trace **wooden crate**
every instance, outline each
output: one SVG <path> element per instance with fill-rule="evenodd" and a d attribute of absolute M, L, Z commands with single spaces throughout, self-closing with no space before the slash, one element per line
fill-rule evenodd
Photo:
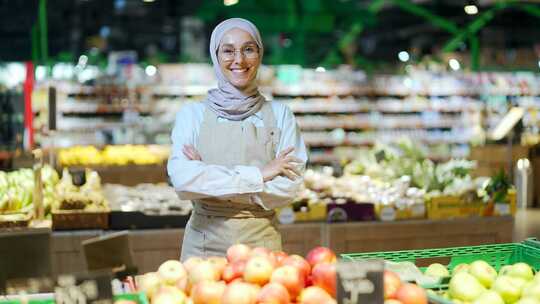
<path fill-rule="evenodd" d="M 108 229 L 109 225 L 109 211 L 88 212 L 79 210 L 57 210 L 52 212 L 52 224 L 53 230 L 63 230 L 86 229 Z"/>

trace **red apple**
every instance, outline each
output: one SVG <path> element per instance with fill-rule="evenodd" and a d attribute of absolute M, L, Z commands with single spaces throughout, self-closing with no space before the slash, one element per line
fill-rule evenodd
<path fill-rule="evenodd" d="M 235 279 L 230 282 L 229 284 L 238 283 L 246 283 L 243 279 L 243 277 L 239 277 Z"/>
<path fill-rule="evenodd" d="M 272 252 L 270 249 L 263 247 L 255 247 L 251 252 L 251 257 L 260 256 L 262 256 L 268 258 L 271 263 L 272 263 L 273 267 L 277 267 L 277 261 L 276 257 Z"/>
<path fill-rule="evenodd" d="M 225 290 L 221 299 L 221 304 L 256 304 L 257 296 L 259 291 L 257 287 L 252 284 L 239 282 L 237 283 L 233 283 L 228 285 Z"/>
<path fill-rule="evenodd" d="M 312 277 L 313 285 L 320 287 L 327 291 L 331 295 L 335 298 L 336 294 L 336 267 L 334 263 L 322 263 L 314 266 L 312 273 Z"/>
<path fill-rule="evenodd" d="M 218 272 L 220 277 L 221 277 L 225 268 L 228 263 L 227 259 L 224 257 L 209 257 L 207 260 L 214 265 L 214 266 Z"/>
<path fill-rule="evenodd" d="M 282 251 L 276 251 L 272 252 L 273 257 L 274 256 L 278 266 L 281 266 L 283 262 L 288 256 L 288 254 Z"/>
<path fill-rule="evenodd" d="M 313 268 L 316 264 L 327 262 L 325 263 L 335 263 L 336 261 L 336 256 L 334 252 L 328 248 L 319 246 L 311 250 L 308 254 L 306 259 Z"/>
<path fill-rule="evenodd" d="M 222 296 L 226 288 L 226 284 L 222 281 L 218 282 L 208 281 L 202 281 L 195 285 L 192 290 L 191 294 L 191 298 L 194 304 L 220 304 Z"/>
<path fill-rule="evenodd" d="M 157 292 L 160 288 L 162 283 L 161 278 L 158 273 L 154 272 L 150 272 L 143 275 L 140 279 L 138 283 L 139 290 L 145 293 L 148 298 L 151 299 Z"/>
<path fill-rule="evenodd" d="M 384 273 L 383 277 L 384 287 L 384 298 L 387 299 L 395 299 L 396 297 L 396 293 L 401 284 L 401 281 L 399 276 L 395 273 L 391 271 L 385 270 Z"/>
<path fill-rule="evenodd" d="M 319 287 L 315 286 L 310 286 L 302 291 L 298 299 L 298 304 L 335 304 L 336 302 L 325 290 Z"/>
<path fill-rule="evenodd" d="M 160 265 L 158 269 L 158 273 L 162 279 L 165 284 L 172 285 L 176 285 L 179 281 L 187 276 L 187 272 L 182 264 L 179 260 L 168 260 Z"/>
<path fill-rule="evenodd" d="M 189 274 L 193 268 L 198 264 L 204 260 L 200 257 L 190 257 L 183 263 L 184 267 Z"/>
<path fill-rule="evenodd" d="M 269 281 L 274 268 L 271 262 L 268 257 L 262 256 L 254 256 L 247 261 L 245 268 L 243 277 L 244 281 L 262 286 L 266 284 Z"/>
<path fill-rule="evenodd" d="M 227 258 L 230 264 L 231 263 L 238 261 L 246 261 L 249 259 L 251 252 L 251 248 L 248 246 L 244 244 L 235 244 L 228 248 L 227 253 Z"/>
<path fill-rule="evenodd" d="M 276 283 L 268 283 L 261 289 L 258 295 L 257 299 L 257 303 L 264 304 L 290 304 L 290 298 L 289 294 L 287 290 L 283 285 Z"/>
<path fill-rule="evenodd" d="M 301 291 L 304 287 L 304 279 L 297 268 L 293 266 L 285 265 L 274 270 L 271 277 L 270 282 L 275 283 L 279 283 L 284 286 L 287 290 L 292 300 L 296 299 Z"/>
<path fill-rule="evenodd" d="M 405 283 L 400 286 L 396 293 L 396 299 L 405 304 L 426 304 L 428 303 L 426 291 L 420 287 L 415 284 Z"/>
<path fill-rule="evenodd" d="M 178 288 L 186 293 L 186 295 L 189 295 L 190 287 L 189 281 L 189 277 L 187 276 L 178 281 L 174 286 Z"/>
<path fill-rule="evenodd" d="M 185 304 L 187 301 L 187 297 L 182 291 L 175 287 L 166 285 L 160 288 L 160 289 L 155 295 L 152 299 L 152 304 Z"/>
<path fill-rule="evenodd" d="M 220 279 L 220 275 L 214 265 L 208 261 L 203 261 L 194 267 L 194 268 L 189 274 L 189 279 L 191 286 L 193 286 L 200 282 L 205 281 L 217 281 Z"/>
<path fill-rule="evenodd" d="M 246 263 L 245 261 L 236 261 L 238 262 L 231 263 L 226 265 L 223 271 L 222 277 L 225 282 L 229 283 L 234 280 L 238 278 L 242 278 L 243 276 L 244 271 Z"/>
<path fill-rule="evenodd" d="M 307 281 L 309 275 L 310 275 L 311 271 L 311 267 L 309 263 L 302 257 L 298 255 L 291 255 L 284 259 L 284 260 L 281 265 L 289 265 L 297 268 L 302 275 L 303 275 L 305 280 Z"/>

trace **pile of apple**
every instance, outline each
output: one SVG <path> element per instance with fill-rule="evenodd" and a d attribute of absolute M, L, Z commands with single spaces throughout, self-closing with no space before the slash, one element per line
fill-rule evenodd
<path fill-rule="evenodd" d="M 412 283 L 402 282 L 399 276 L 395 273 L 391 271 L 385 270 L 383 275 L 384 295 L 384 304 L 427 304 L 428 302 L 427 294 L 425 290 L 417 285 Z"/>
<path fill-rule="evenodd" d="M 298 255 L 289 255 L 281 251 L 272 252 L 268 249 L 260 247 L 252 248 L 242 244 L 236 244 L 227 249 L 227 257 L 211 257 L 207 258 L 191 257 L 183 263 L 176 260 L 170 260 L 163 263 L 156 272 L 147 273 L 138 280 L 138 288 L 146 294 L 152 304 L 249 304 L 286 304 L 290 303 L 309 304 L 336 304 L 336 254 L 326 247 L 316 247 L 309 252 L 305 259 Z"/>
<path fill-rule="evenodd" d="M 498 273 L 490 264 L 480 259 L 469 264 L 459 264 L 453 269 L 448 290 L 443 296 L 450 299 L 455 303 L 492 304 L 507 304 L 511 303 L 522 304 L 540 304 L 540 273 L 534 274 L 533 269 L 527 264 L 522 262 L 511 265 L 503 266 Z M 450 276 L 448 269 L 442 264 L 435 263 L 431 265 L 426 269 L 425 274 L 436 277 L 443 277 Z"/>

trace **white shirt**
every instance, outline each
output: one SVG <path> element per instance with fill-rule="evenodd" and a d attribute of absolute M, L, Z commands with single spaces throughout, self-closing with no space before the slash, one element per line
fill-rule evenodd
<path fill-rule="evenodd" d="M 294 181 L 282 176 L 278 176 L 271 181 L 263 182 L 263 177 L 259 168 L 255 166 L 237 166 L 230 168 L 218 165 L 210 165 L 200 161 L 189 160 L 182 151 L 184 145 L 191 145 L 195 148 L 203 118 L 205 106 L 202 102 L 185 104 L 177 114 L 171 137 L 172 141 L 172 150 L 167 166 L 168 174 L 175 189 L 181 199 L 192 200 L 212 197 L 225 198 L 238 195 L 243 196 L 248 195 L 250 200 L 266 209 L 274 209 L 285 205 L 295 198 L 298 189 L 303 182 L 303 178 L 298 178 Z M 292 111 L 284 104 L 273 101 L 269 101 L 276 120 L 276 127 L 282 131 L 276 151 L 276 156 L 282 151 L 294 145 L 295 151 L 291 154 L 304 161 L 299 167 L 303 173 L 308 158 L 306 148 Z M 246 119 L 257 127 L 265 126 L 260 111 Z M 219 117 L 218 122 L 227 120 Z"/>

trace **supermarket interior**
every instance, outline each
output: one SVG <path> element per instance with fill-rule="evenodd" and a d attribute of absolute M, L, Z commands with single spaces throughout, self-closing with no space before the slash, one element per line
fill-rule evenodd
<path fill-rule="evenodd" d="M 534 0 L 87 0 L 0 0 L 0 273 L 0 303 L 227 304 L 292 303 L 457 304 L 540 304 L 540 1 Z"/>

